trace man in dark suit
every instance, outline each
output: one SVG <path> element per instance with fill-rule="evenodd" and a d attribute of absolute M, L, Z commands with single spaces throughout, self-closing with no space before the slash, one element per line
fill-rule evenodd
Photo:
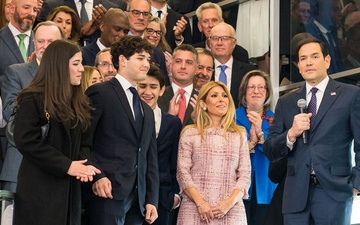
<path fill-rule="evenodd" d="M 182 129 L 182 125 L 180 119 L 160 109 L 157 104 L 157 99 L 165 92 L 165 81 L 161 71 L 157 66 L 151 64 L 149 72 L 148 71 L 146 80 L 139 82 L 137 89 L 140 97 L 144 101 L 153 109 L 155 120 L 155 128 L 157 136 L 158 159 L 160 182 L 158 214 L 158 218 L 152 225 L 169 225 L 169 220 L 170 212 L 180 205 L 179 187 L 176 179 L 177 159 L 179 137 Z"/>
<path fill-rule="evenodd" d="M 188 18 L 173 10 L 169 7 L 166 0 L 150 0 L 151 4 L 151 11 L 153 16 L 156 16 L 166 21 L 166 33 L 165 38 L 169 44 L 172 49 L 174 49 L 179 45 L 183 43 L 191 44 L 192 42 L 191 30 Z"/>
<path fill-rule="evenodd" d="M 286 225 L 327 224 L 346 225 L 350 224 L 353 196 L 357 194 L 360 188 L 360 89 L 356 86 L 340 83 L 329 78 L 327 72 L 331 59 L 324 43 L 312 38 L 306 38 L 301 41 L 297 51 L 299 71 L 306 82 L 301 88 L 282 97 L 278 100 L 275 112 L 275 117 L 264 145 L 265 153 L 270 160 L 277 160 L 287 156 L 287 171 L 284 190 L 283 205 L 282 211 L 284 215 L 284 221 Z M 298 100 L 303 99 L 309 113 L 299 113 Z M 355 166 L 352 166 L 351 148 L 352 142 L 355 155 Z M 302 135 L 305 131 L 307 135 Z"/>
<path fill-rule="evenodd" d="M 102 173 L 95 177 L 92 189 L 95 196 L 88 201 L 90 225 L 141 225 L 144 219 L 151 224 L 157 217 L 157 209 L 159 194 L 159 177 L 154 116 L 152 109 L 144 102 L 140 100 L 135 88 L 137 82 L 145 79 L 149 66 L 149 62 L 152 46 L 140 37 L 125 36 L 111 46 L 112 61 L 119 73 L 110 81 L 91 86 L 86 92 L 90 99 L 92 105 L 95 109 L 92 116 L 93 120 L 92 125 L 94 133 L 93 144 L 93 160 Z"/>
<path fill-rule="evenodd" d="M 145 29 L 148 25 L 151 17 L 151 9 L 150 0 L 129 0 L 127 7 L 127 13 L 129 20 L 130 26 L 130 30 L 128 34 L 134 36 L 139 36 L 143 38 Z M 170 84 L 165 62 L 165 57 L 163 52 L 159 48 L 155 47 L 153 54 L 151 58 L 151 62 L 154 62 L 163 72 L 165 78 L 165 82 L 167 86 Z"/>
<path fill-rule="evenodd" d="M 184 126 L 193 123 L 191 116 L 194 108 L 194 101 L 193 96 L 198 93 L 196 92 L 193 86 L 193 79 L 197 68 L 198 56 L 197 52 L 193 46 L 187 44 L 183 44 L 174 49 L 173 55 L 172 76 L 172 81 L 171 85 L 167 87 L 164 93 L 158 100 L 158 104 L 161 109 L 175 116 L 177 116 L 181 119 Z M 181 109 L 182 104 L 186 108 L 184 112 Z"/>
<path fill-rule="evenodd" d="M 30 55 L 34 51 L 33 34 L 31 30 L 36 18 L 37 2 L 36 0 L 16 0 L 12 2 L 12 6 L 11 10 L 12 14 L 12 19 L 9 24 L 0 30 L 0 84 L 4 78 L 5 69 L 9 66 L 13 64 L 20 63 L 25 63 Z M 22 41 L 20 37 L 24 39 Z"/>
<path fill-rule="evenodd" d="M 19 92 L 30 84 L 37 70 L 43 54 L 48 45 L 53 41 L 65 38 L 63 30 L 59 28 L 56 24 L 50 21 L 46 21 L 38 24 L 34 29 L 34 41 L 36 58 L 31 62 L 11 65 L 6 69 L 4 79 L 1 86 L 1 96 L 3 104 L 3 115 L 5 120 L 8 121 L 13 112 L 16 97 Z M 0 175 L 0 179 L 2 183 L 2 189 L 16 192 L 17 176 L 22 158 L 22 156 L 16 148 L 8 143 L 3 167 Z"/>
<path fill-rule="evenodd" d="M 114 43 L 119 40 L 123 36 L 128 34 L 129 28 L 129 21 L 126 14 L 120 9 L 109 9 L 104 15 L 100 24 L 99 28 L 101 32 L 100 38 L 94 41 L 82 48 L 83 56 L 83 65 L 96 66 L 94 62 L 97 54 L 99 51 L 111 46 Z"/>
<path fill-rule="evenodd" d="M 211 51 L 214 56 L 215 70 L 213 80 L 217 81 L 221 81 L 226 84 L 231 94 L 234 101 L 236 108 L 239 104 L 239 99 L 238 93 L 241 81 L 244 75 L 248 72 L 252 70 L 256 69 L 256 67 L 249 64 L 238 61 L 232 56 L 232 52 L 236 45 L 236 36 L 234 28 L 228 24 L 221 22 L 212 28 L 210 33 L 209 40 L 210 47 Z M 225 69 L 222 72 L 222 66 Z"/>
<path fill-rule="evenodd" d="M 114 67 L 112 60 L 111 53 L 110 55 L 111 48 L 106 48 L 102 50 L 96 55 L 94 66 L 98 69 L 100 73 L 103 78 L 103 81 L 108 81 L 112 79 L 117 73 L 117 71 Z"/>
<path fill-rule="evenodd" d="M 199 21 L 197 25 L 200 32 L 201 32 L 205 35 L 206 41 L 200 42 L 193 44 L 194 47 L 198 47 L 205 48 L 209 50 L 210 50 L 209 42 L 210 32 L 213 27 L 219 23 L 224 21 L 223 20 L 222 15 L 222 11 L 219 5 L 210 2 L 206 2 L 197 8 L 196 13 L 198 20 Z M 249 58 L 247 50 L 240 46 L 236 44 L 232 52 L 233 57 L 237 60 L 241 62 L 249 63 Z"/>

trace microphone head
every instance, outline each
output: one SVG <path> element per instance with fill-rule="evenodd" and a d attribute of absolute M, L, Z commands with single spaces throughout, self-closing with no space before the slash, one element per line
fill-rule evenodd
<path fill-rule="evenodd" d="M 297 106 L 300 108 L 306 108 L 307 104 L 306 106 L 306 100 L 304 99 L 299 99 L 297 102 Z"/>

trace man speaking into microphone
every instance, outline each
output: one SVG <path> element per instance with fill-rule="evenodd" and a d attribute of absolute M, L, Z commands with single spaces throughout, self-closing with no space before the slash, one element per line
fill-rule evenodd
<path fill-rule="evenodd" d="M 305 38 L 299 44 L 297 50 L 298 68 L 306 83 L 298 90 L 290 93 L 280 98 L 277 103 L 274 120 L 264 144 L 264 150 L 267 157 L 272 161 L 280 159 L 284 156 L 288 156 L 287 171 L 283 199 L 283 211 L 285 225 L 317 225 L 321 224 L 336 225 L 349 225 L 351 217 L 353 194 L 357 194 L 360 188 L 360 89 L 356 86 L 340 83 L 329 78 L 327 72 L 331 60 L 328 51 L 323 43 L 313 38 Z M 355 164 L 353 168 L 351 160 L 351 144 L 354 140 Z M 306 103 L 298 105 L 299 99 L 303 99 Z M 306 107 L 308 112 L 302 111 Z"/>

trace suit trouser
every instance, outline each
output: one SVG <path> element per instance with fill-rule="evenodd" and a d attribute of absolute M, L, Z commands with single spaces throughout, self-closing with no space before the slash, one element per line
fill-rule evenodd
<path fill-rule="evenodd" d="M 107 198 L 95 197 L 88 201 L 89 225 L 142 225 L 144 218 L 140 210 L 139 205 L 139 201 L 136 193 L 132 193 L 130 196 L 123 200 L 116 200 Z"/>
<path fill-rule="evenodd" d="M 310 185 L 308 198 L 306 207 L 304 211 L 297 213 L 288 213 L 284 214 L 284 219 L 285 225 L 350 225 L 353 198 L 350 198 L 344 202 L 337 202 L 327 194 L 320 184 L 315 185 Z"/>

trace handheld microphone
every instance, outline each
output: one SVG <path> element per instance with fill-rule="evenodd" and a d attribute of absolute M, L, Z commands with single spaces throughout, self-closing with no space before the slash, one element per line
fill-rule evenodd
<path fill-rule="evenodd" d="M 304 99 L 299 99 L 297 102 L 297 106 L 299 107 L 300 113 L 307 113 L 307 109 L 306 100 Z M 304 145 L 305 144 L 309 143 L 308 142 L 308 132 L 306 129 L 305 131 L 303 131 L 302 135 Z"/>

